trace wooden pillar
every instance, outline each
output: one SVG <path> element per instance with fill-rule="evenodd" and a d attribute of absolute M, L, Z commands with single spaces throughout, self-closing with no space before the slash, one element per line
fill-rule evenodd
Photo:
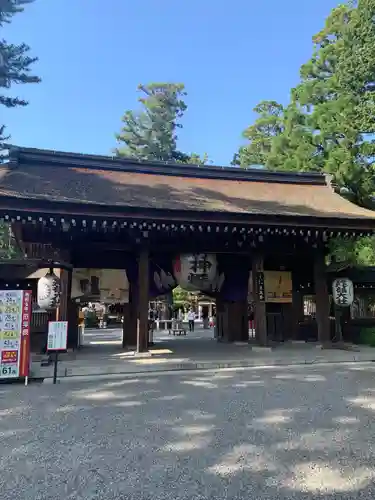
<path fill-rule="evenodd" d="M 229 341 L 240 342 L 248 342 L 249 338 L 248 313 L 248 306 L 247 301 L 239 301 L 228 304 L 229 321 L 230 325 L 230 331 L 229 333 L 230 337 Z"/>
<path fill-rule="evenodd" d="M 77 347 L 78 341 L 78 327 L 76 330 L 76 336 L 74 333 L 75 328 L 78 324 L 78 318 L 79 317 L 75 318 L 76 324 L 71 324 L 70 303 L 71 299 L 70 294 L 71 296 L 72 271 L 60 269 L 60 303 L 56 310 L 56 315 L 55 317 L 56 321 L 68 321 L 68 334 L 67 343 L 69 348 L 73 348 Z"/>
<path fill-rule="evenodd" d="M 252 262 L 252 271 L 253 289 L 254 311 L 254 315 L 256 334 L 256 341 L 262 346 L 266 346 L 268 342 L 267 333 L 267 329 L 266 306 L 265 300 L 260 300 L 258 282 L 257 277 L 258 273 L 264 273 L 264 264 L 263 255 L 259 254 L 254 254 Z"/>
<path fill-rule="evenodd" d="M 325 258 L 323 250 L 318 250 L 315 255 L 314 260 L 314 275 L 315 287 L 316 309 L 316 318 L 318 334 L 318 339 L 322 344 L 330 342 L 330 327 L 329 312 L 330 308 L 325 261 Z"/>
<path fill-rule="evenodd" d="M 61 269 L 60 272 L 60 302 L 59 306 L 56 310 L 56 321 L 68 321 L 68 309 L 70 298 L 71 291 L 72 271 Z"/>
<path fill-rule="evenodd" d="M 219 294 L 216 299 L 216 308 L 215 331 L 215 336 L 218 341 L 222 341 L 226 340 L 224 337 L 224 335 L 227 330 L 227 323 L 225 314 L 224 303 L 220 295 L 221 294 Z"/>
<path fill-rule="evenodd" d="M 128 303 L 124 304 L 123 332 L 122 344 L 123 348 L 128 347 L 135 348 L 137 344 L 137 319 L 138 313 L 136 291 L 134 286 L 129 281 L 129 298 Z"/>
<path fill-rule="evenodd" d="M 129 345 L 128 342 L 128 336 L 130 321 L 130 302 L 123 304 L 122 333 L 122 347 L 125 348 Z"/>
<path fill-rule="evenodd" d="M 149 253 L 147 249 L 142 249 L 139 254 L 138 273 L 138 307 L 137 330 L 137 352 L 146 352 L 148 348 L 148 315 L 149 293 Z"/>
<path fill-rule="evenodd" d="M 216 336 L 219 341 L 224 342 L 248 342 L 248 314 L 247 301 L 224 301 L 218 297 L 216 301 Z"/>
<path fill-rule="evenodd" d="M 67 311 L 68 331 L 68 337 L 67 342 L 68 348 L 75 349 L 78 347 L 79 341 L 78 339 L 79 335 L 78 327 L 79 311 L 79 307 L 77 303 L 73 300 L 69 300 L 68 305 Z"/>
<path fill-rule="evenodd" d="M 294 283 L 293 283 L 292 306 L 292 335 L 295 340 L 299 340 L 300 334 L 300 324 L 303 320 L 304 316 L 303 307 L 303 294 L 300 290 L 296 290 Z"/>

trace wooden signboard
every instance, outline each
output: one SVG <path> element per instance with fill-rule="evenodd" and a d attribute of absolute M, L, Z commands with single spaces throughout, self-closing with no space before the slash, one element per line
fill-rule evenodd
<path fill-rule="evenodd" d="M 292 277 L 291 272 L 285 271 L 264 271 L 264 281 L 265 301 L 269 303 L 292 303 Z"/>

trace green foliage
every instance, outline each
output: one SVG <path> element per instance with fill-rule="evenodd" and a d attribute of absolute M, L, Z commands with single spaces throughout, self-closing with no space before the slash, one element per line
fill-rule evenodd
<path fill-rule="evenodd" d="M 200 166 L 205 165 L 209 162 L 209 158 L 207 153 L 204 153 L 202 156 L 196 153 L 186 154 L 177 152 L 174 161 L 185 164 L 196 165 Z"/>
<path fill-rule="evenodd" d="M 30 74 L 32 64 L 38 60 L 29 56 L 29 47 L 24 43 L 17 45 L 8 42 L 4 39 L 0 38 L 0 90 L 3 89 L 7 92 L 7 95 L 0 93 L 0 105 L 10 108 L 27 105 L 28 102 L 18 97 L 13 97 L 8 94 L 9 89 L 16 84 L 36 83 L 40 81 L 39 78 Z M 13 16 L 23 11 L 23 6 L 34 0 L 0 0 L 0 30 L 5 24 L 9 24 L 12 20 Z M 10 258 L 15 256 L 17 252 L 13 237 L 10 228 L 8 224 L 0 223 L 0 258 Z M 0 163 L 5 157 L 4 152 L 5 146 L 4 142 L 10 138 L 5 133 L 5 125 L 0 123 Z"/>
<path fill-rule="evenodd" d="M 7 223 L 0 222 L 0 259 L 8 259 L 13 258 L 18 256 L 20 252 L 17 247 L 10 225 Z"/>
<path fill-rule="evenodd" d="M 330 253 L 336 262 L 344 262 L 350 265 L 375 266 L 375 236 L 371 237 L 365 237 L 357 240 L 338 238 L 331 240 L 329 244 Z"/>
<path fill-rule="evenodd" d="M 85 315 L 84 322 L 86 328 L 95 328 L 98 326 L 99 322 L 97 315 L 95 311 L 87 311 Z"/>
<path fill-rule="evenodd" d="M 161 83 L 152 83 L 147 85 L 140 85 L 139 89 L 142 94 L 139 100 L 143 108 L 140 112 L 127 111 L 122 118 L 124 124 L 121 133 L 117 135 L 117 141 L 126 146 L 116 151 L 119 156 L 128 156 L 148 160 L 153 159 L 163 161 L 170 161 L 176 158 L 180 159 L 176 144 L 177 138 L 176 132 L 181 126 L 179 121 L 187 107 L 184 100 L 186 94 L 183 84 Z"/>
<path fill-rule="evenodd" d="M 300 69 L 300 83 L 292 90 L 290 103 L 285 107 L 274 101 L 262 101 L 254 110 L 257 115 L 255 122 L 243 132 L 247 142 L 235 156 L 234 163 L 243 167 L 260 165 L 273 170 L 326 172 L 333 176 L 333 180 L 352 202 L 367 208 L 375 209 L 375 25 L 375 0 L 359 0 L 351 4 L 341 5 L 333 10 L 326 20 L 324 28 L 313 37 L 314 47 L 312 58 Z M 332 243 L 332 252 L 336 258 L 359 264 L 375 264 L 374 239 L 366 238 L 357 242 L 338 240 Z"/>
<path fill-rule="evenodd" d="M 263 101 L 254 110 L 258 115 L 255 123 L 245 130 L 244 136 L 248 141 L 237 154 L 234 162 L 242 166 L 262 165 L 270 169 L 326 172 L 332 174 L 337 185 L 348 190 L 351 200 L 358 204 L 370 208 L 374 207 L 375 181 L 374 161 L 375 157 L 375 59 L 373 55 L 375 51 L 375 0 L 358 0 L 357 4 L 340 6 L 333 10 L 327 19 L 324 28 L 313 38 L 314 49 L 312 58 L 300 68 L 301 81 L 291 92 L 291 103 L 285 107 L 273 101 Z"/>
<path fill-rule="evenodd" d="M 38 83 L 40 79 L 30 73 L 31 67 L 38 59 L 30 56 L 29 53 L 30 49 L 28 45 L 22 43 L 18 45 L 7 42 L 5 39 L 0 39 L 0 87 L 7 90 L 16 84 Z M 34 0 L 0 0 L 0 29 L 6 24 L 12 21 L 13 16 L 23 11 L 23 6 L 32 2 Z M 26 106 L 28 102 L 18 97 L 12 97 L 9 95 L 0 94 L 0 105 L 10 108 L 20 106 Z M 9 139 L 9 136 L 5 136 L 5 125 L 0 125 L 0 150 L 4 147 L 3 142 Z"/>
<path fill-rule="evenodd" d="M 254 124 L 250 126 L 244 131 L 243 135 L 250 143 L 246 146 L 241 147 L 239 152 L 234 158 L 233 163 L 242 166 L 267 166 L 271 155 L 274 138 L 283 133 L 284 129 L 284 124 L 283 120 L 284 114 L 284 110 L 283 106 L 274 101 L 262 101 L 252 110 L 259 116 Z"/>
<path fill-rule="evenodd" d="M 174 305 L 183 306 L 187 306 L 190 304 L 191 300 L 191 294 L 187 291 L 183 289 L 179 286 L 177 286 L 173 291 L 173 301 Z"/>
<path fill-rule="evenodd" d="M 362 345 L 368 345 L 372 347 L 375 347 L 375 328 L 371 327 L 366 327 L 361 329 L 358 343 Z"/>
<path fill-rule="evenodd" d="M 196 154 L 186 154 L 177 150 L 177 130 L 182 128 L 180 121 L 187 107 L 184 99 L 186 95 L 184 84 L 176 83 L 151 83 L 147 85 L 141 85 L 137 88 L 142 92 L 139 101 L 142 109 L 138 111 L 127 111 L 122 118 L 123 126 L 121 132 L 115 136 L 120 146 L 114 152 L 119 156 L 136 158 L 142 160 L 152 160 L 203 165 L 208 161 L 207 154 L 202 157 Z"/>
<path fill-rule="evenodd" d="M 375 13 L 375 0 L 360 0 L 356 7 L 342 5 L 332 11 L 326 22 L 324 29 L 314 37 L 315 49 L 312 59 L 301 68 L 301 82 L 292 93 L 294 101 L 308 114 L 308 122 L 317 146 L 316 154 L 320 157 L 323 170 L 332 174 L 337 185 L 348 189 L 354 202 L 363 206 L 371 206 L 371 199 L 375 191 L 375 171 L 373 166 L 374 150 L 372 135 L 375 131 L 375 98 L 372 91 L 367 90 L 371 87 L 374 74 L 375 65 L 367 53 L 375 51 L 375 32 L 373 20 Z"/>

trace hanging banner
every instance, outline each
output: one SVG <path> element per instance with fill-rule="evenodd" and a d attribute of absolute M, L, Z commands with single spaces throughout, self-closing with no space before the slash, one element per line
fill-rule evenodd
<path fill-rule="evenodd" d="M 166 294 L 172 290 L 178 285 L 173 274 L 172 261 L 172 256 L 167 254 L 152 256 L 149 263 L 149 293 L 150 299 L 162 295 Z M 128 280 L 132 283 L 132 289 L 134 293 L 136 293 L 138 280 L 138 263 L 135 255 L 127 255 L 124 259 L 124 266 Z"/>
<path fill-rule="evenodd" d="M 264 302 L 265 300 L 265 285 L 264 272 L 260 272 L 262 271 L 256 273 L 256 291 L 257 297 L 259 301 Z"/>
<path fill-rule="evenodd" d="M 172 291 L 177 285 L 176 279 L 173 274 L 172 258 L 169 254 L 165 255 L 152 256 L 150 260 L 150 297 L 155 297 L 159 295 L 163 295 L 167 293 Z"/>
<path fill-rule="evenodd" d="M 247 300 L 248 292 L 248 286 L 251 262 L 248 256 L 225 254 L 217 254 L 218 268 L 218 276 L 220 276 L 220 286 L 218 287 L 216 296 L 220 294 L 221 299 L 227 301 L 242 301 Z"/>
<path fill-rule="evenodd" d="M 264 271 L 264 285 L 265 301 L 271 303 L 292 303 L 292 276 L 291 272 L 283 271 L 270 271 L 266 270 L 268 271 Z"/>
<path fill-rule="evenodd" d="M 32 291 L 10 290 L 0 290 L 0 379 L 25 377 L 29 375 L 30 353 L 30 341 L 31 301 Z"/>

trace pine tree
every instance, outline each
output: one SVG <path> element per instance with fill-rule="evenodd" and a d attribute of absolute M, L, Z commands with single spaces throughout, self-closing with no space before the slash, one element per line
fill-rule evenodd
<path fill-rule="evenodd" d="M 243 136 L 249 141 L 247 145 L 241 147 L 239 152 L 235 156 L 232 163 L 235 165 L 245 166 L 267 166 L 271 153 L 274 138 L 282 133 L 284 129 L 283 117 L 284 109 L 282 105 L 274 101 L 262 101 L 253 110 L 258 116 L 254 124 L 250 126 L 243 132 Z"/>
<path fill-rule="evenodd" d="M 9 89 L 16 84 L 38 83 L 41 79 L 31 74 L 31 67 L 38 59 L 29 55 L 30 47 L 24 43 L 18 45 L 7 42 L 5 39 L 0 39 L 0 88 Z M 34 0 L 0 0 L 0 29 L 6 24 L 10 23 L 16 14 L 23 12 L 24 5 L 31 3 Z M 0 94 L 0 104 L 9 108 L 20 106 L 25 106 L 29 103 L 21 98 Z M 5 137 L 5 125 L 0 123 L 0 145 L 10 137 Z"/>
<path fill-rule="evenodd" d="M 291 92 L 291 103 L 285 107 L 273 102 L 272 108 L 263 108 L 263 103 L 255 109 L 260 113 L 254 124 L 245 131 L 244 136 L 250 141 L 238 151 L 236 162 L 243 166 L 253 165 L 259 162 L 266 168 L 279 170 L 320 171 L 332 174 L 335 182 L 354 203 L 375 210 L 375 57 L 375 0 L 358 0 L 350 4 L 342 5 L 332 10 L 326 21 L 324 28 L 313 38 L 314 50 L 312 58 L 300 68 L 301 81 Z M 333 243 L 331 250 L 335 254 L 360 263 L 375 264 L 374 239 L 365 239 L 350 245 L 338 240 Z M 274 125 L 270 129 L 263 124 Z M 278 110 L 276 118 L 274 109 Z"/>
<path fill-rule="evenodd" d="M 307 171 L 322 171 L 332 174 L 336 184 L 347 191 L 352 201 L 364 207 L 374 208 L 375 180 L 375 142 L 373 138 L 375 131 L 375 61 L 373 57 L 375 50 L 375 0 L 358 0 L 354 5 L 342 5 L 333 10 L 327 19 L 324 28 L 313 38 L 314 50 L 312 58 L 301 67 L 301 81 L 291 92 L 291 103 L 285 107 L 273 102 L 272 108 L 264 108 L 264 101 L 254 109 L 259 115 L 254 124 L 244 131 L 244 136 L 250 141 L 239 150 L 236 160 L 239 165 L 246 166 L 254 164 L 259 159 L 264 167 L 273 169 Z M 270 129 L 263 124 L 275 124 L 275 119 L 277 126 Z"/>
<path fill-rule="evenodd" d="M 333 10 L 327 19 L 324 29 L 314 37 L 315 49 L 314 54 L 310 61 L 301 68 L 301 82 L 292 93 L 293 101 L 304 110 L 308 118 L 308 124 L 316 142 L 317 150 L 322 159 L 322 169 L 333 175 L 336 183 L 349 191 L 352 200 L 361 206 L 373 207 L 372 197 L 375 191 L 375 171 L 373 165 L 375 149 L 371 136 L 375 131 L 375 97 L 371 88 L 375 75 L 375 65 L 369 55 L 375 51 L 375 30 L 373 20 L 375 13 L 375 0 L 359 0 L 355 6 L 343 5 Z"/>
<path fill-rule="evenodd" d="M 41 79 L 30 74 L 32 66 L 38 59 L 29 56 L 29 47 L 23 43 L 18 45 L 7 42 L 4 38 L 0 38 L 0 88 L 5 89 L 7 92 L 14 84 L 38 83 Z M 34 0 L 0 0 L 0 30 L 6 24 L 10 23 L 15 15 L 22 12 L 24 6 Z M 6 223 L 0 223 L 0 259 L 13 257 L 17 254 L 17 250 L 14 244 L 14 240 L 10 226 Z M 18 97 L 12 97 L 8 95 L 0 94 L 0 105 L 10 108 L 27 105 L 28 102 Z M 6 146 L 4 143 L 10 137 L 5 135 L 5 125 L 0 123 L 0 163 L 5 157 L 2 153 Z"/>
<path fill-rule="evenodd" d="M 177 130 L 182 128 L 180 121 L 187 107 L 184 99 L 186 95 L 184 84 L 176 83 L 152 83 L 145 85 L 139 85 L 138 89 L 141 93 L 139 100 L 141 104 L 141 109 L 137 111 L 127 111 L 122 118 L 123 126 L 120 133 L 116 135 L 117 142 L 121 145 L 114 152 L 119 156 L 136 158 L 142 160 L 153 160 L 169 162 L 204 164 L 207 160 L 206 154 L 203 158 L 196 154 L 185 154 L 177 149 Z"/>
<path fill-rule="evenodd" d="M 152 83 L 147 85 L 140 85 L 139 89 L 142 94 L 139 100 L 143 108 L 140 112 L 127 111 L 122 118 L 124 124 L 121 132 L 117 136 L 117 141 L 126 147 L 117 149 L 117 155 L 122 156 L 128 156 L 143 159 L 153 159 L 163 161 L 172 161 L 177 153 L 177 129 L 181 127 L 179 121 L 187 107 L 184 101 L 186 93 L 183 84 L 163 83 Z"/>

